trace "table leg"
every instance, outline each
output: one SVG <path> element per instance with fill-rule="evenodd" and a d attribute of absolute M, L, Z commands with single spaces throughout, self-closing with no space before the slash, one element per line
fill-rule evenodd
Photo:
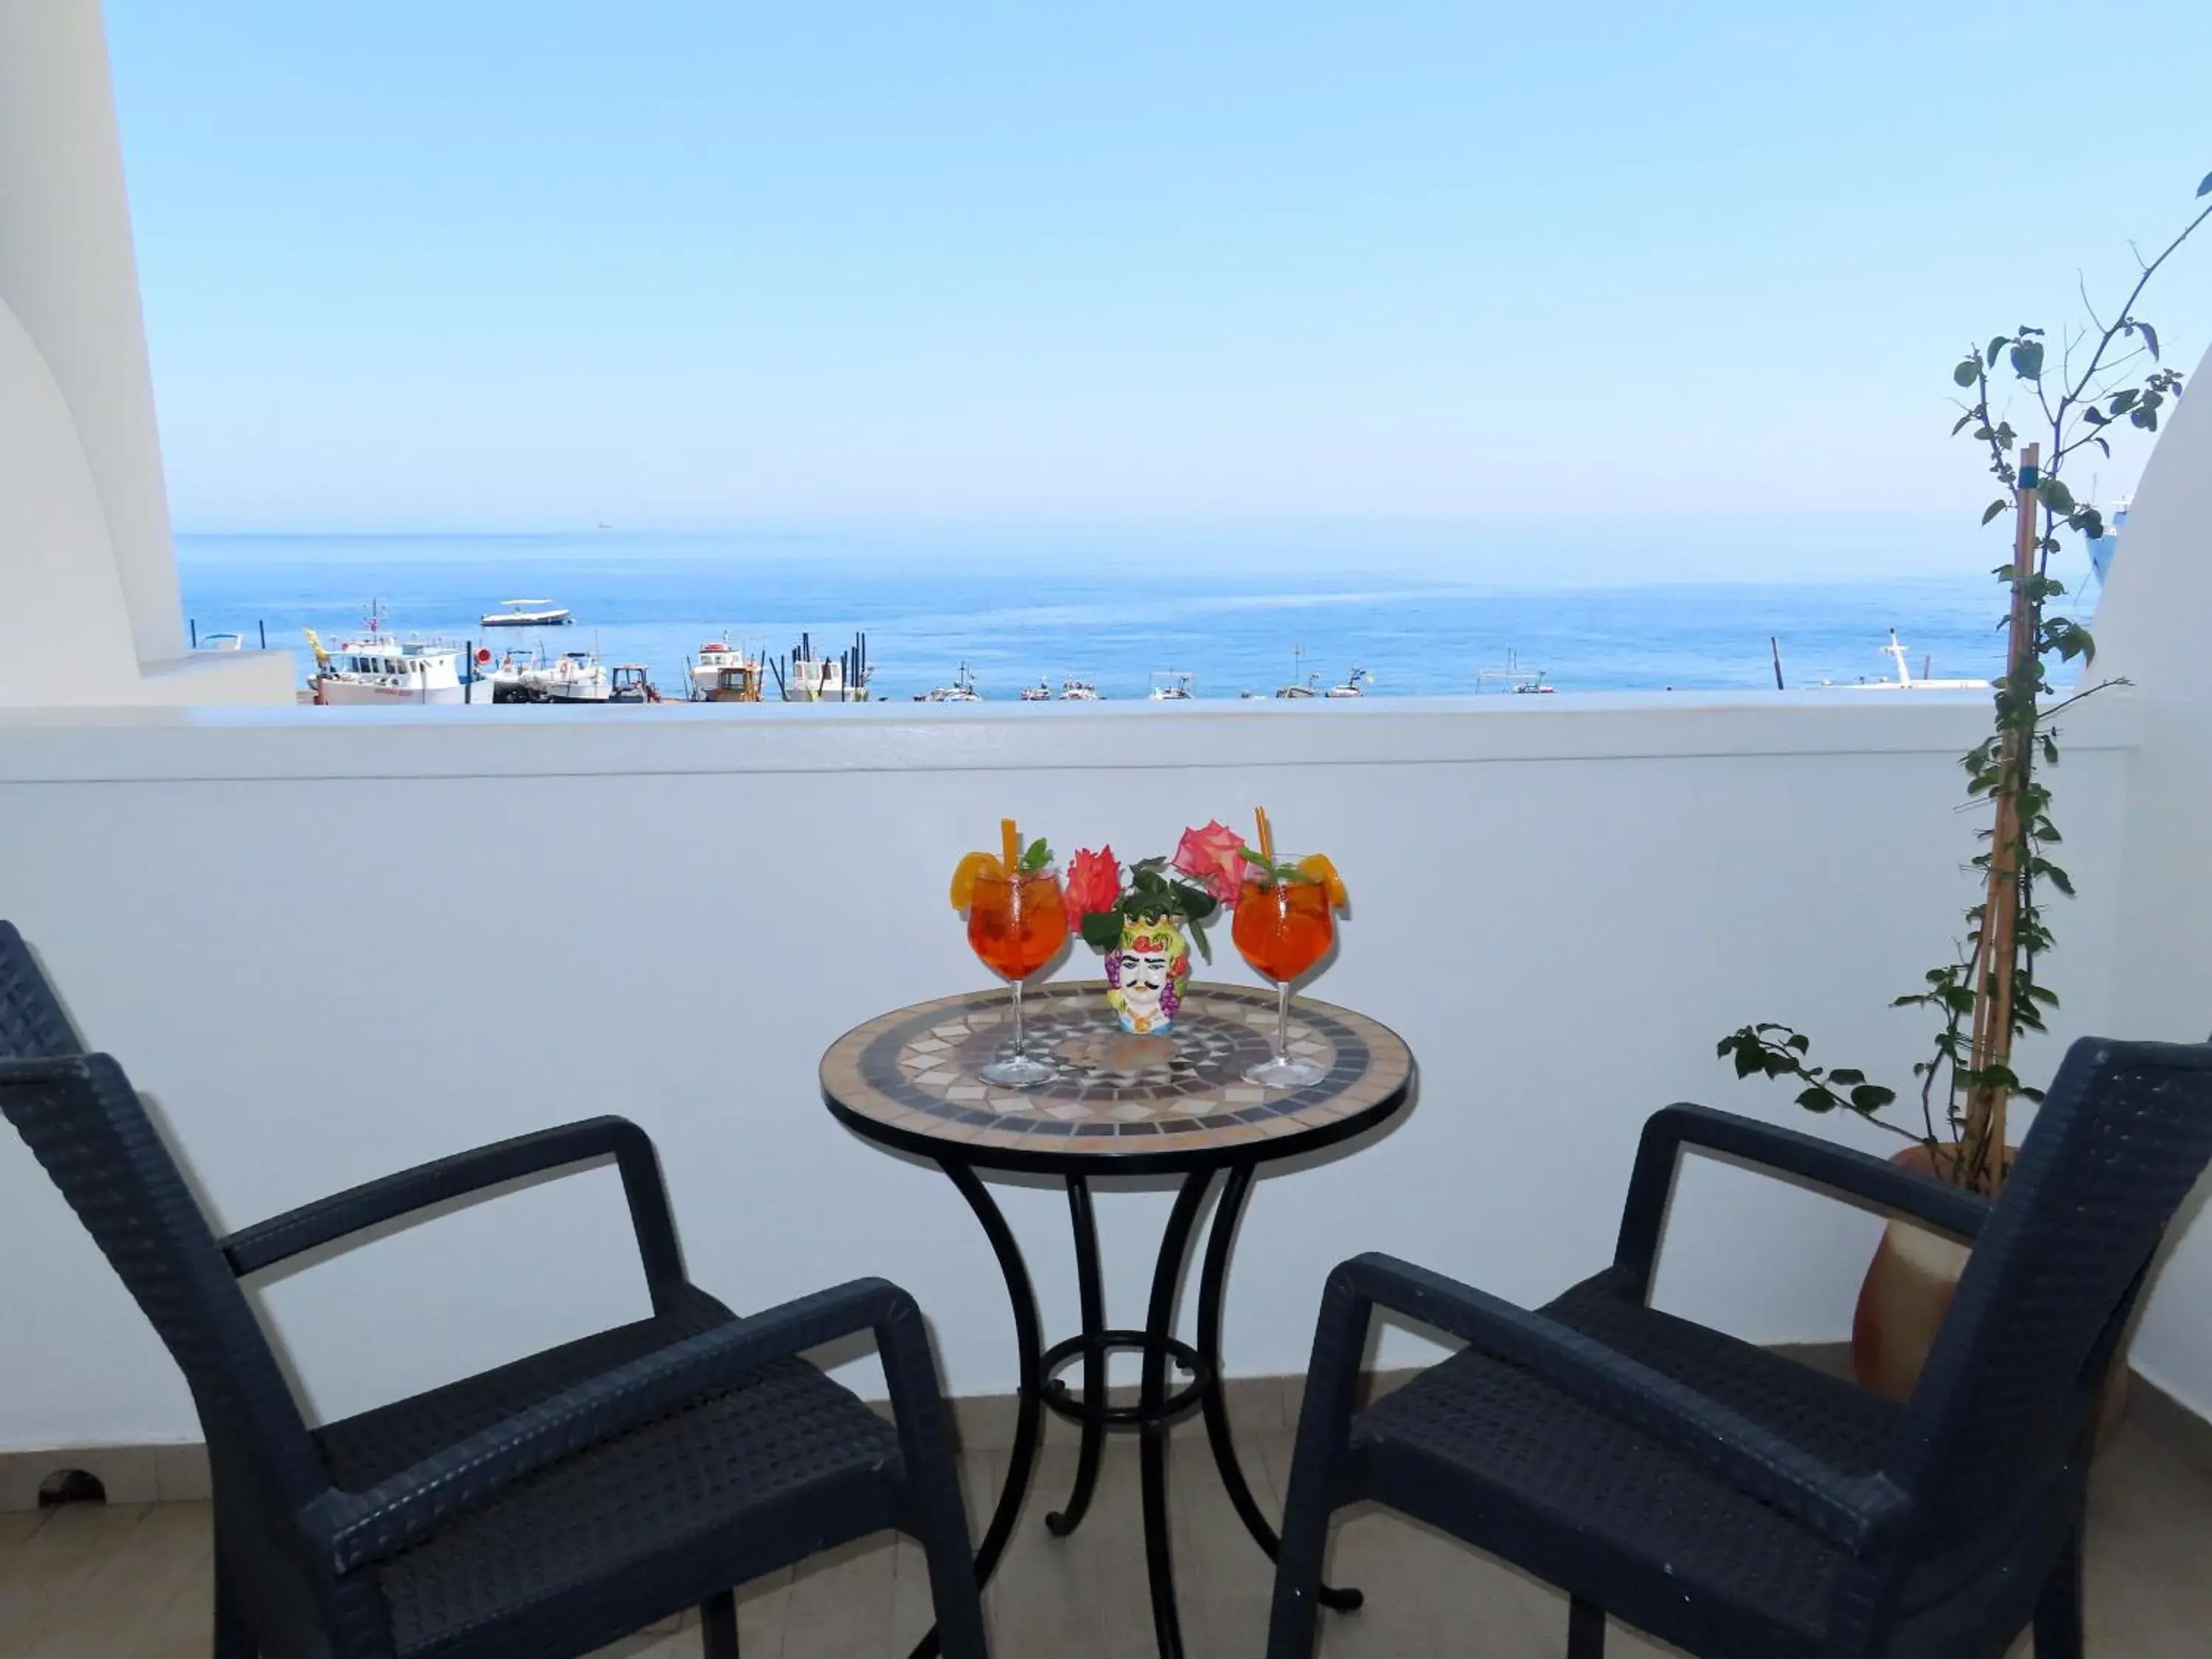
<path fill-rule="evenodd" d="M 1255 1164 L 1241 1164 L 1231 1167 L 1212 1221 L 1200 1276 L 1197 1346 L 1201 1360 L 1201 1374 L 1211 1380 L 1201 1396 L 1207 1438 L 1224 1487 L 1245 1527 L 1271 1561 L 1278 1558 L 1280 1540 L 1261 1514 L 1240 1466 L 1226 1410 L 1221 1357 L 1221 1319 L 1226 1274 L 1235 1231 L 1255 1172 Z M 1318 1595 L 1322 1604 L 1336 1611 L 1353 1611 L 1363 1606 L 1364 1594 L 1356 1589 L 1334 1589 L 1323 1584 Z"/>
<path fill-rule="evenodd" d="M 1147 1569 L 1159 1659 L 1182 1659 L 1170 1535 L 1166 1461 L 1170 1425 L 1164 1419 L 1169 1338 L 1172 1336 L 1176 1301 L 1194 1226 L 1213 1171 L 1206 1169 L 1187 1176 L 1176 1196 L 1164 1236 L 1152 1282 L 1146 1323 L 1140 1395 L 1140 1474 Z"/>
<path fill-rule="evenodd" d="M 1047 1514 L 1046 1525 L 1054 1536 L 1071 1535 L 1084 1518 L 1094 1493 L 1105 1434 L 1108 1397 L 1107 1352 L 1102 1340 L 1105 1325 L 1101 1267 L 1093 1208 L 1087 1176 L 1078 1173 L 1066 1178 L 1079 1282 L 1083 1339 L 1085 1343 L 1080 1450 L 1073 1486 L 1065 1509 Z M 1048 1386 L 1064 1396 L 1064 1388 L 1055 1377 Z"/>
<path fill-rule="evenodd" d="M 977 1216 L 993 1247 L 1008 1291 L 1015 1322 L 1019 1366 L 1016 1427 L 1006 1479 L 975 1559 L 978 1587 L 988 1583 L 1011 1535 L 1032 1474 L 1037 1451 L 1041 1409 L 1041 1327 L 1034 1291 L 1017 1241 L 982 1180 L 972 1167 L 948 1158 L 938 1161 Z M 939 1650 L 937 1630 L 933 1626 L 914 1650 L 910 1659 L 933 1659 Z"/>

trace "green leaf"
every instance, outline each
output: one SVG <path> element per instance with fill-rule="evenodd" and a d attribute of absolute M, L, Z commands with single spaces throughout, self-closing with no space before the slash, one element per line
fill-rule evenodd
<path fill-rule="evenodd" d="M 1954 382 L 1962 388 L 1972 388 L 1979 379 L 1980 365 L 1978 358 L 1970 356 L 1954 366 Z"/>
<path fill-rule="evenodd" d="M 2208 174 L 2194 193 L 2200 198 L 2212 193 L 2212 174 Z"/>
<path fill-rule="evenodd" d="M 2154 362 L 2160 359 L 2160 347 L 2157 335 L 2152 325 L 2146 322 L 2137 322 L 2133 326 L 2142 337 Z"/>
<path fill-rule="evenodd" d="M 1828 1074 L 1830 1083 L 1848 1085 L 1860 1084 L 1865 1081 L 1863 1073 L 1855 1068 L 1838 1066 L 1832 1069 Z"/>
<path fill-rule="evenodd" d="M 1985 510 L 1981 521 L 1984 526 L 1987 526 L 2002 514 L 2012 504 L 2008 500 L 2000 499 L 1992 502 Z"/>
<path fill-rule="evenodd" d="M 2046 477 L 2039 487 L 2039 494 L 2045 505 L 2055 514 L 2066 515 L 2074 510 L 2075 503 L 2069 488 L 2057 477 Z"/>
<path fill-rule="evenodd" d="M 1850 1090 L 1849 1099 L 1851 1107 L 1863 1114 L 1873 1113 L 1893 1103 L 1896 1097 L 1895 1091 L 1880 1085 L 1862 1084 Z"/>
<path fill-rule="evenodd" d="M 2140 396 L 2139 389 L 2130 388 L 2115 394 L 2108 400 L 2107 407 L 2110 416 L 2116 417 L 2127 411 L 2135 405 Z"/>
<path fill-rule="evenodd" d="M 1122 920 L 1118 911 L 1110 910 L 1087 914 L 1082 918 L 1079 932 L 1086 944 L 1102 951 L 1110 950 L 1119 944 L 1123 927 Z"/>
<path fill-rule="evenodd" d="M 1020 861 L 1020 868 L 1024 871 L 1035 871 L 1042 869 L 1051 862 L 1051 853 L 1047 841 L 1041 837 L 1031 843 Z"/>
<path fill-rule="evenodd" d="M 2045 356 L 2045 348 L 2039 341 L 2028 339 L 2013 346 L 2008 355 L 2008 360 L 2015 373 L 2022 379 L 2033 381 L 2039 380 Z"/>
<path fill-rule="evenodd" d="M 1735 1054 L 1735 1068 L 1738 1079 L 1745 1079 L 1765 1070 L 1763 1056 L 1755 1046 L 1747 1043 L 1738 1048 Z"/>
<path fill-rule="evenodd" d="M 1832 1110 L 1838 1103 L 1837 1097 L 1825 1088 L 1815 1086 L 1803 1091 L 1796 1097 L 1796 1103 L 1813 1112 L 1823 1113 Z"/>
<path fill-rule="evenodd" d="M 1961 416 L 1952 429 L 1951 435 L 1954 436 L 1975 418 L 1974 414 L 1970 410 L 1967 414 Z"/>
<path fill-rule="evenodd" d="M 1988 367 L 1994 368 L 2005 346 L 2008 343 L 2008 337 L 2001 335 L 1992 338 L 1986 348 L 1986 362 Z"/>

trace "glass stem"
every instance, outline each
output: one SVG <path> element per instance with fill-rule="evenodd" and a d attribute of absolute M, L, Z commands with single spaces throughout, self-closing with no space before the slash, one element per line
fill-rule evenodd
<path fill-rule="evenodd" d="M 1287 1045 L 1287 1012 L 1291 988 L 1288 981 L 1278 981 L 1279 1004 L 1275 1047 L 1275 1057 L 1279 1064 L 1286 1064 L 1288 1060 Z"/>
<path fill-rule="evenodd" d="M 1012 1004 L 1014 1030 L 1013 1058 L 1018 1062 L 1024 1059 L 1025 1052 L 1024 1038 L 1024 981 L 1018 979 L 1012 982 Z"/>

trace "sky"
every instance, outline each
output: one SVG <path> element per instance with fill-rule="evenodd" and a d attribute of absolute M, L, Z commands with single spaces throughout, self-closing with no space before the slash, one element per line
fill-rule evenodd
<path fill-rule="evenodd" d="M 1950 441 L 1950 367 L 1970 340 L 2080 316 L 2077 279 L 2109 303 L 2188 216 L 2212 159 L 2212 106 L 2191 83 L 2212 56 L 2212 9 L 2196 0 L 2100 4 L 1492 3 L 1267 0 L 770 4 L 668 0 L 106 0 L 111 49 L 172 503 L 185 532 L 672 529 L 850 520 L 1797 523 L 1978 515 L 1989 485 L 1966 441 Z M 2140 307 L 2185 368 L 2212 342 L 2212 225 Z M 2141 465 L 2140 444 L 2100 474 L 2109 496 Z"/>

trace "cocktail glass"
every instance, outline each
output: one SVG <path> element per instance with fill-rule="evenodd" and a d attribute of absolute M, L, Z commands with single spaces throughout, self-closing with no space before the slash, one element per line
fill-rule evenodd
<path fill-rule="evenodd" d="M 1327 953 L 1334 937 L 1334 919 L 1327 884 L 1296 875 L 1262 875 L 1255 871 L 1240 890 L 1232 922 L 1232 939 L 1247 963 L 1277 986 L 1279 1002 L 1273 1057 L 1246 1070 L 1245 1080 L 1270 1088 L 1303 1088 L 1321 1080 L 1323 1069 L 1288 1052 L 1288 1010 L 1291 983 L 1310 970 Z"/>
<path fill-rule="evenodd" d="M 968 935 L 971 948 L 989 968 L 1011 981 L 1014 1031 L 1012 1050 L 981 1068 L 979 1074 L 985 1081 L 1012 1087 L 1031 1087 L 1053 1078 L 1054 1068 L 1026 1054 L 1023 994 L 1024 981 L 1055 957 L 1069 933 L 1063 894 L 1057 870 L 1048 866 L 1041 869 L 976 878 L 969 910 Z"/>

